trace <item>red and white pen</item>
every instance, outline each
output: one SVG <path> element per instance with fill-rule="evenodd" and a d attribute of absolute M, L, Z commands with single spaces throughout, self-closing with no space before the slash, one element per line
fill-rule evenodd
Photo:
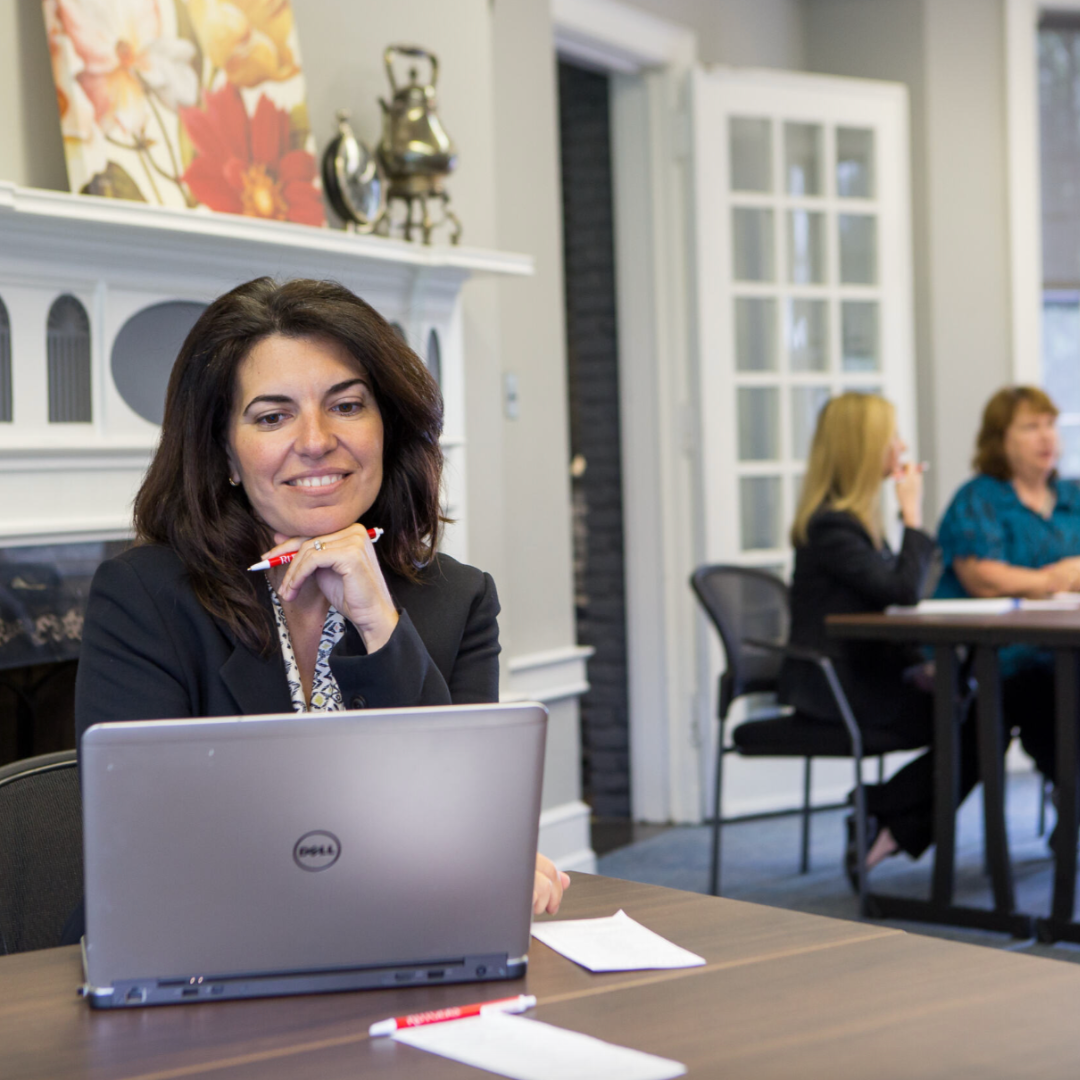
<path fill-rule="evenodd" d="M 249 566 L 247 571 L 262 571 L 291 563 L 299 551 L 294 551 L 281 554 Z M 367 534 L 373 543 L 377 542 L 385 530 L 381 528 L 376 527 L 367 529 Z"/>
<path fill-rule="evenodd" d="M 369 1028 L 369 1036 L 374 1037 L 390 1035 L 398 1030 L 481 1015 L 493 1012 L 517 1014 L 535 1007 L 537 1000 L 535 996 L 527 995 L 519 995 L 514 997 L 431 1011 L 391 1018 L 374 1023 Z"/>

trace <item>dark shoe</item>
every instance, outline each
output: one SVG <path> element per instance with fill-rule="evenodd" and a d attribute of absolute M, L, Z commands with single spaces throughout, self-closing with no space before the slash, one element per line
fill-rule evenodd
<path fill-rule="evenodd" d="M 859 890 L 858 867 L 858 852 L 856 822 L 855 814 L 849 814 L 845 820 L 847 839 L 844 858 L 844 871 L 854 892 L 858 894 Z M 877 817 L 867 814 L 867 852 L 871 848 L 878 835 L 881 827 Z"/>

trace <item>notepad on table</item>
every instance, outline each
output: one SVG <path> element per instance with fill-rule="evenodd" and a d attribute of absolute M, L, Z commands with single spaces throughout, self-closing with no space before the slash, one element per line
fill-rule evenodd
<path fill-rule="evenodd" d="M 532 936 L 576 963 L 594 972 L 677 968 L 699 966 L 706 962 L 703 958 L 671 942 L 637 922 L 620 909 L 615 915 L 605 918 L 551 921 L 532 925 Z"/>
<path fill-rule="evenodd" d="M 686 1067 L 680 1063 L 531 1019 L 503 1014 L 486 1015 L 400 1030 L 393 1037 L 395 1041 L 517 1080 L 668 1080 L 685 1075 Z"/>

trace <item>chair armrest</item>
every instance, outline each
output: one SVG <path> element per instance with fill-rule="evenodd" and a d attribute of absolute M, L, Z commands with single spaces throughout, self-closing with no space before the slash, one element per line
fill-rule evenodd
<path fill-rule="evenodd" d="M 757 639 L 743 638 L 743 644 L 766 651 L 782 654 L 793 659 L 809 662 L 818 667 L 824 675 L 835 703 L 851 740 L 853 757 L 861 761 L 863 754 L 863 744 L 861 732 L 847 698 L 836 674 L 831 659 L 824 654 L 806 647 L 765 641 Z"/>
<path fill-rule="evenodd" d="M 780 654 L 795 659 L 813 663 L 820 667 L 822 662 L 828 659 L 826 655 L 810 648 L 785 643 L 771 642 L 757 639 L 743 638 L 743 644 L 766 651 Z"/>

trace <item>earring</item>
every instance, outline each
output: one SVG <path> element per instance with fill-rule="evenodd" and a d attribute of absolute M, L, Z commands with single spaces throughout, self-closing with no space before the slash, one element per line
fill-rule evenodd
<path fill-rule="evenodd" d="M 232 476 L 228 476 L 228 481 L 231 486 L 236 487 L 240 486 L 240 481 L 233 479 Z"/>

